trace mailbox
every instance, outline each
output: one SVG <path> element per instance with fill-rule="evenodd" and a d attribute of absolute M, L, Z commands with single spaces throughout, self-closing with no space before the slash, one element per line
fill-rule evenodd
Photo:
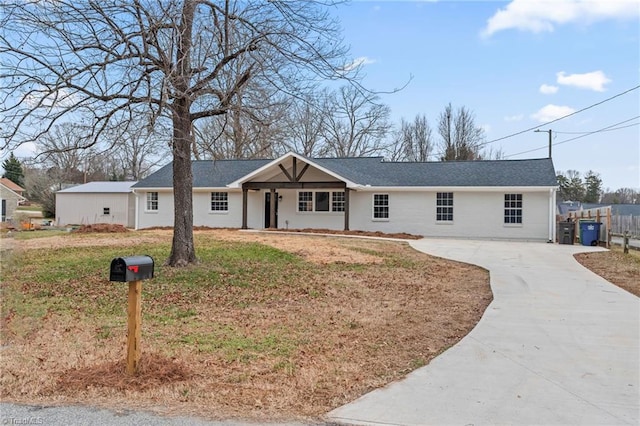
<path fill-rule="evenodd" d="M 112 260 L 110 270 L 110 281 L 123 282 L 128 282 L 148 279 L 153 278 L 154 272 L 154 260 L 149 256 L 133 256 L 116 258 Z"/>

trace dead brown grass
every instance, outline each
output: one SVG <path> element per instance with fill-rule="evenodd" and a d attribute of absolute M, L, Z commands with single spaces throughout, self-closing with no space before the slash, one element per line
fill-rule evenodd
<path fill-rule="evenodd" d="M 78 233 L 119 233 L 130 232 L 127 228 L 122 225 L 118 224 L 100 223 L 95 224 L 83 225 L 73 231 L 73 232 Z"/>
<path fill-rule="evenodd" d="M 69 393 L 83 392 L 90 386 L 114 389 L 120 391 L 143 391 L 175 383 L 182 382 L 190 379 L 192 375 L 189 368 L 179 360 L 156 353 L 144 353 L 141 357 L 137 375 L 131 375 L 123 374 L 126 368 L 125 360 L 116 361 L 84 367 L 72 368 L 61 373 L 52 392 Z"/>
<path fill-rule="evenodd" d="M 125 375 L 123 360 L 126 343 L 125 288 L 99 278 L 64 284 L 82 292 L 82 299 L 93 301 L 122 292 L 122 320 L 107 322 L 84 304 L 69 312 L 46 311 L 41 318 L 3 310 L 2 357 L 3 366 L 0 372 L 0 397 L 7 401 L 44 404 L 82 403 L 108 407 L 152 410 L 160 413 L 254 420 L 315 419 L 331 409 L 392 381 L 425 364 L 458 341 L 474 327 L 491 300 L 487 272 L 479 268 L 417 253 L 404 243 L 369 240 L 215 230 L 196 231 L 200 246 L 229 242 L 258 243 L 284 250 L 318 267 L 319 274 L 295 277 L 295 282 L 245 289 L 233 286 L 217 287 L 195 293 L 175 286 L 162 291 L 154 279 L 143 284 L 143 371 L 135 379 Z M 171 231 L 156 230 L 103 237 L 99 235 L 72 235 L 14 242 L 21 255 L 36 255 L 46 248 L 114 246 L 146 242 L 157 244 L 170 242 Z M 27 299 L 44 290 L 36 283 L 21 283 L 20 290 Z M 177 272 L 165 267 L 158 274 L 168 276 Z M 264 347 L 255 352 L 246 343 Z"/>
<path fill-rule="evenodd" d="M 605 252 L 581 253 L 574 256 L 579 263 L 610 282 L 639 297 L 640 297 L 640 252 L 632 250 L 625 255 L 619 246 L 615 246 L 609 251 Z"/>

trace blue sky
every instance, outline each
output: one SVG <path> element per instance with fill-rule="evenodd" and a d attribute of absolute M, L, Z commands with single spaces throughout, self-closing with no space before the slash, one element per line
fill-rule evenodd
<path fill-rule="evenodd" d="M 396 94 L 381 95 L 381 100 L 391 107 L 393 122 L 397 124 L 402 117 L 411 120 L 418 114 L 425 114 L 435 131 L 438 115 L 450 101 L 454 108 L 464 106 L 475 113 L 477 123 L 485 129 L 487 141 L 500 140 L 486 146 L 502 150 L 509 159 L 547 157 L 548 133 L 534 133 L 533 128 L 553 131 L 553 159 L 557 171 L 576 170 L 584 174 L 591 169 L 601 174 L 604 188 L 640 187 L 640 0 L 591 0 L 433 1 L 368 1 L 356 0 L 333 8 L 343 27 L 345 43 L 351 47 L 352 58 L 363 65 L 364 85 L 376 91 L 390 91 L 409 82 L 406 88 Z M 26 144 L 14 152 L 19 157 L 32 155 L 33 144 Z M 551 124 L 544 123 L 601 102 L 601 104 Z M 605 128 L 614 130 L 584 135 Z"/>
<path fill-rule="evenodd" d="M 366 86 L 377 91 L 388 91 L 401 86 L 411 78 L 409 85 L 399 93 L 382 96 L 382 101 L 391 107 L 393 121 L 397 123 L 401 117 L 412 119 L 417 114 L 425 114 L 434 129 L 438 115 L 450 101 L 454 107 L 466 106 L 475 113 L 477 123 L 485 128 L 487 142 L 537 126 L 541 129 L 553 131 L 553 159 L 557 171 L 578 170 L 584 175 L 590 169 L 601 174 L 604 188 L 640 187 L 640 88 L 550 125 L 544 123 L 600 102 L 640 85 L 640 0 L 627 0 L 483 1 L 444 1 L 356 1 L 337 7 L 336 12 L 344 29 L 345 42 L 350 45 L 353 58 L 362 63 Z M 496 149 L 501 148 L 509 159 L 547 157 L 548 134 L 531 131 L 487 145 Z M 573 132 L 592 132 L 623 122 L 610 131 L 600 132 L 568 142 L 561 142 L 581 135 Z M 538 148 L 542 149 L 517 155 Z"/>

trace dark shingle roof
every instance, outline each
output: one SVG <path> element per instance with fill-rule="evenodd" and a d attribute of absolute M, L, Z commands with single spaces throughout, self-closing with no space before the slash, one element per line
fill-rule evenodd
<path fill-rule="evenodd" d="M 356 184 L 363 185 L 413 187 L 411 186 L 438 187 L 543 186 L 557 186 L 556 175 L 551 159 L 471 161 L 433 162 L 385 162 L 379 157 L 366 157 L 364 158 L 326 158 L 309 160 L 316 164 Z M 197 161 L 193 162 L 194 187 L 224 187 L 274 160 L 219 160 L 217 161 Z M 147 178 L 139 182 L 134 188 L 154 187 L 172 187 L 172 166 L 169 164 Z"/>
<path fill-rule="evenodd" d="M 193 187 L 204 187 L 221 188 L 267 164 L 274 160 L 262 160 L 219 160 L 211 161 L 203 160 L 192 162 L 193 182 Z M 153 174 L 134 185 L 133 188 L 161 188 L 173 186 L 173 176 L 172 163 L 170 163 Z"/>

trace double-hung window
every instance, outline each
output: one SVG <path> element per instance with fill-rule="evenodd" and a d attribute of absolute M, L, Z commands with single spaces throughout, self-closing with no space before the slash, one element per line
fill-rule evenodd
<path fill-rule="evenodd" d="M 442 222 L 449 222 L 453 221 L 453 192 L 438 192 L 436 198 L 436 220 Z"/>
<path fill-rule="evenodd" d="M 298 212 L 309 212 L 313 211 L 313 191 L 302 191 L 298 193 Z"/>
<path fill-rule="evenodd" d="M 344 212 L 345 210 L 345 192 L 341 191 L 337 192 L 332 192 L 332 211 L 335 212 Z"/>
<path fill-rule="evenodd" d="M 522 224 L 522 219 L 523 201 L 522 194 L 504 194 L 504 224 Z"/>
<path fill-rule="evenodd" d="M 146 195 L 146 210 L 149 211 L 158 211 L 158 192 L 147 192 Z"/>
<path fill-rule="evenodd" d="M 389 219 L 389 194 L 373 194 L 373 219 Z"/>
<path fill-rule="evenodd" d="M 228 192 L 211 192 L 211 212 L 228 212 Z"/>

